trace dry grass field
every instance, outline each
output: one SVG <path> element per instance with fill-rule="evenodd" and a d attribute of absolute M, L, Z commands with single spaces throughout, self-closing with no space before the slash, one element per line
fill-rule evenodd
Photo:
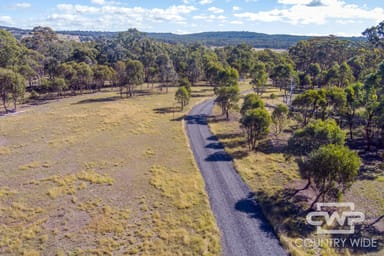
<path fill-rule="evenodd" d="M 106 92 L 67 98 L 41 105 L 25 108 L 18 114 L 0 117 L 0 255 L 197 255 L 217 255 L 221 252 L 219 233 L 211 211 L 202 178 L 194 162 L 182 125 L 181 118 L 188 110 L 172 113 L 175 91 L 171 89 L 169 93 L 141 96 L 121 100 L 116 92 Z M 208 96 L 212 96 L 212 92 L 203 87 L 195 87 L 190 106 Z"/>
<path fill-rule="evenodd" d="M 384 219 L 377 223 L 373 229 L 360 233 L 365 237 L 372 237 L 381 241 L 380 250 L 349 252 L 345 250 L 336 251 L 326 246 L 315 249 L 311 248 L 305 250 L 295 245 L 296 239 L 305 237 L 314 238 L 314 231 L 306 222 L 304 213 L 314 196 L 313 191 L 305 190 L 292 197 L 292 192 L 305 186 L 307 181 L 301 178 L 297 162 L 293 157 L 289 157 L 284 148 L 292 130 L 289 125 L 284 133 L 278 136 L 273 133 L 273 127 L 269 137 L 261 143 L 257 151 L 249 152 L 243 132 L 239 126 L 240 112 L 232 111 L 230 121 L 224 121 L 220 108 L 215 106 L 210 122 L 210 127 L 224 145 L 226 151 L 233 156 L 236 169 L 255 194 L 267 217 L 277 232 L 283 245 L 294 255 L 340 255 L 359 254 L 381 256 L 384 252 L 383 237 L 377 231 L 384 233 Z M 362 210 L 366 216 L 366 223 L 371 223 L 380 216 L 384 215 L 384 202 L 383 165 L 380 165 L 381 172 L 371 173 L 367 179 L 363 172 L 344 197 L 344 201 L 356 203 L 356 210 Z M 283 97 L 279 90 L 274 88 L 269 88 L 262 97 L 267 104 L 268 110 L 272 112 L 272 106 L 282 102 Z M 276 94 L 277 98 L 270 98 L 271 94 Z M 248 87 L 243 83 L 243 90 Z"/>

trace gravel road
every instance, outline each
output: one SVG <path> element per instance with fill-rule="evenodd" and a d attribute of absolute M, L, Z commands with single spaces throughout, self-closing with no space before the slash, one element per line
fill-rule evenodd
<path fill-rule="evenodd" d="M 225 153 L 224 149 L 215 136 L 210 132 L 206 118 L 211 114 L 213 106 L 213 100 L 208 100 L 195 106 L 185 118 L 185 126 L 194 156 L 204 179 L 210 202 L 217 223 L 221 233 L 221 240 L 224 256 L 265 256 L 269 255 L 273 256 L 288 255 L 281 246 L 269 223 L 265 219 L 260 208 L 254 200 L 251 191 L 234 169 L 232 159 L 229 155 Z"/>

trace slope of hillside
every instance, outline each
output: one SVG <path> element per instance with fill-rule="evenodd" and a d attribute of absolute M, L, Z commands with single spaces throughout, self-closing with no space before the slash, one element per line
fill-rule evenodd
<path fill-rule="evenodd" d="M 160 41 L 173 44 L 181 43 L 182 44 L 188 44 L 201 43 L 210 47 L 218 47 L 242 44 L 242 43 L 251 45 L 256 48 L 288 49 L 290 47 L 294 45 L 299 41 L 313 38 L 310 36 L 286 35 L 271 35 L 267 34 L 243 31 L 227 31 L 223 32 L 207 32 L 181 35 L 170 33 L 144 33 L 150 38 Z M 82 41 L 93 41 L 102 38 L 109 38 L 118 34 L 120 32 L 80 31 L 56 31 L 60 35 L 65 35 L 65 39 L 77 38 Z M 4 29 L 12 33 L 18 39 L 32 31 L 16 28 L 0 26 L 0 29 Z M 356 42 L 366 41 L 365 37 L 340 37 L 340 39 L 350 40 Z"/>

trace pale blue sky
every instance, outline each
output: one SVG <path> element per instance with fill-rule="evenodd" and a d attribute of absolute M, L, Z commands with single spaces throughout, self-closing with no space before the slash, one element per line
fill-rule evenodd
<path fill-rule="evenodd" d="M 190 33 L 208 31 L 249 31 L 273 34 L 338 35 L 360 35 L 365 28 L 376 25 L 384 19 L 384 0 L 363 1 L 357 0 L 276 0 L 271 1 L 263 0 L 164 0 L 149 1 L 129 0 L 53 0 L 49 1 L 37 0 L 25 0 L 18 1 L 0 0 L 0 25 L 28 28 L 40 25 L 49 26 L 56 30 L 86 30 L 109 31 L 123 31 L 135 27 L 141 31 L 156 32 Z"/>

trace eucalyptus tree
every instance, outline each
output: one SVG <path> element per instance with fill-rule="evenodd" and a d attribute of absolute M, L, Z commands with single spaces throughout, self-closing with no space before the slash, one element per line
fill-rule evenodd
<path fill-rule="evenodd" d="M 21 52 L 21 48 L 16 39 L 12 35 L 12 34 L 7 31 L 3 30 L 0 30 L 0 67 L 5 68 L 10 67 L 17 63 L 19 57 Z"/>
<path fill-rule="evenodd" d="M 367 28 L 363 33 L 364 36 L 366 36 L 371 44 L 376 47 L 384 48 L 384 21 L 382 21 L 376 26 L 370 27 L 372 28 Z"/>
<path fill-rule="evenodd" d="M 246 132 L 249 149 L 253 150 L 257 148 L 258 141 L 264 138 L 268 135 L 270 123 L 271 123 L 271 118 L 269 112 L 264 108 L 256 108 L 254 109 L 250 109 L 246 111 L 240 120 L 241 126 Z"/>
<path fill-rule="evenodd" d="M 114 63 L 114 69 L 116 73 L 116 78 L 117 84 L 119 88 L 120 96 L 123 97 L 123 92 L 126 82 L 127 73 L 126 72 L 126 63 L 122 61 L 116 61 L 118 62 Z"/>
<path fill-rule="evenodd" d="M 180 105 L 181 112 L 183 110 L 185 106 L 189 103 L 190 95 L 189 91 L 183 86 L 179 87 L 175 94 L 175 98 L 176 100 Z"/>
<path fill-rule="evenodd" d="M 162 89 L 163 86 L 167 87 L 166 88 L 166 92 L 168 92 L 169 83 L 174 83 L 177 79 L 177 75 L 173 64 L 171 59 L 170 59 L 168 55 L 164 54 L 157 56 L 156 61 L 157 66 L 158 66 L 160 82 L 162 83 L 160 88 Z"/>
<path fill-rule="evenodd" d="M 140 61 L 136 60 L 129 60 L 126 64 L 126 77 L 127 91 L 127 95 L 132 96 L 134 95 L 134 89 L 135 87 L 144 83 L 144 69 L 143 65 Z"/>
<path fill-rule="evenodd" d="M 216 101 L 220 106 L 222 110 L 222 114 L 226 116 L 226 120 L 229 120 L 229 111 L 236 106 L 239 99 L 239 88 L 236 84 L 231 86 L 224 86 L 218 87 L 215 91 L 216 97 L 217 95 Z"/>
<path fill-rule="evenodd" d="M 96 89 L 100 91 L 105 85 L 105 82 L 110 81 L 111 81 L 113 73 L 112 69 L 109 66 L 105 65 L 101 65 L 97 64 L 97 65 L 92 66 L 93 73 Z"/>
<path fill-rule="evenodd" d="M 50 27 L 46 27 L 38 26 L 33 28 L 31 32 L 25 37 L 21 40 L 21 43 L 27 47 L 29 49 L 35 50 L 47 57 L 51 55 L 50 46 L 51 48 L 52 44 L 58 43 L 59 40 L 57 35 Z"/>
<path fill-rule="evenodd" d="M 62 77 L 65 81 L 65 84 L 69 87 L 72 92 L 72 94 L 76 94 L 76 91 L 80 89 L 78 78 L 77 65 L 77 63 L 73 62 L 65 62 L 67 63 L 63 63 L 58 66 L 58 74 L 59 72 L 61 79 Z"/>
<path fill-rule="evenodd" d="M 5 112 L 8 113 L 9 111 L 9 100 L 12 100 L 13 104 L 13 111 L 17 111 L 17 101 L 23 98 L 25 91 L 25 84 L 24 77 L 18 73 L 17 73 L 12 70 L 8 69 L 0 68 L 0 95 Z"/>
<path fill-rule="evenodd" d="M 244 98 L 243 104 L 240 110 L 240 112 L 243 116 L 249 109 L 264 108 L 265 106 L 265 105 L 261 98 L 257 95 L 254 93 L 250 93 L 252 94 L 247 94 Z"/>
<path fill-rule="evenodd" d="M 50 81 L 50 85 L 51 89 L 52 90 L 57 93 L 57 96 L 63 96 L 63 94 L 68 87 L 68 86 L 64 78 L 57 77 Z"/>
<path fill-rule="evenodd" d="M 216 61 L 211 61 L 206 64 L 205 73 L 206 78 L 210 85 L 215 87 L 219 85 L 220 79 L 220 75 L 223 71 L 224 73 L 224 68 L 220 62 Z"/>
<path fill-rule="evenodd" d="M 327 196 L 333 200 L 340 199 L 342 195 L 354 182 L 361 164 L 361 161 L 357 153 L 342 145 L 337 145 L 332 144 L 328 145 L 324 145 L 310 154 L 309 158 L 303 166 L 307 170 L 305 170 L 316 186 L 317 194 L 309 209 L 311 209 L 322 196 L 324 201 Z"/>
<path fill-rule="evenodd" d="M 307 73 L 309 68 L 311 64 L 316 63 L 320 65 L 321 70 L 327 70 L 331 68 L 334 62 L 340 64 L 347 60 L 355 55 L 354 50 L 353 44 L 351 41 L 339 39 L 333 36 L 314 38 L 313 39 L 301 41 L 289 49 L 289 54 L 293 60 L 296 65 L 297 70 Z"/>
<path fill-rule="evenodd" d="M 293 110 L 296 114 L 298 121 L 304 126 L 308 124 L 311 119 L 315 118 L 316 113 L 318 112 L 320 108 L 326 104 L 326 96 L 324 90 L 318 90 L 312 89 L 306 91 L 303 93 L 296 96 L 292 103 Z"/>
<path fill-rule="evenodd" d="M 193 86 L 202 76 L 204 71 L 203 68 L 203 61 L 200 52 L 196 51 L 195 51 L 191 53 L 187 61 L 187 68 L 186 70 L 188 78 L 192 85 Z"/>
<path fill-rule="evenodd" d="M 363 100 L 363 84 L 361 83 L 355 83 L 345 88 L 346 100 L 346 105 L 343 113 L 345 118 L 347 121 L 349 129 L 349 136 L 352 141 L 353 137 L 353 128 L 357 110 L 362 106 Z"/>
<path fill-rule="evenodd" d="M 275 128 L 276 134 L 280 134 L 283 130 L 286 125 L 288 118 L 288 114 L 289 110 L 287 106 L 283 104 L 278 104 L 274 109 L 271 116 L 273 124 L 274 124 Z"/>
<path fill-rule="evenodd" d="M 220 105 L 222 110 L 222 114 L 225 115 L 227 120 L 229 120 L 229 111 L 236 106 L 239 99 L 239 93 L 238 80 L 239 76 L 237 70 L 233 68 L 229 67 L 220 72 L 218 78 L 218 85 L 214 90 L 217 97 L 215 101 Z"/>
<path fill-rule="evenodd" d="M 380 103 L 377 92 L 377 88 L 379 85 L 379 77 L 376 72 L 368 76 L 364 84 L 365 92 L 363 96 L 364 115 L 365 121 L 365 136 L 367 149 L 369 150 L 372 145 L 373 135 L 374 137 L 374 132 L 375 118 L 379 109 Z"/>
<path fill-rule="evenodd" d="M 270 77 L 273 83 L 273 85 L 277 87 L 284 92 L 284 99 L 287 104 L 289 96 L 292 92 L 292 88 L 295 83 L 296 85 L 298 81 L 298 77 L 296 72 L 291 64 L 280 64 L 276 66 L 275 66 L 272 71 L 270 75 Z"/>
<path fill-rule="evenodd" d="M 253 65 L 253 51 L 251 46 L 249 45 L 243 44 L 239 44 L 239 45 L 231 47 L 227 47 L 225 48 L 228 53 L 227 57 L 228 56 L 227 60 L 230 66 L 236 69 L 238 72 L 241 79 L 244 79 L 250 71 Z"/>
<path fill-rule="evenodd" d="M 265 89 L 268 77 L 268 73 L 267 75 L 265 64 L 264 64 L 261 62 L 257 62 L 252 69 L 250 75 L 252 79 L 251 82 L 252 86 L 254 90 L 258 95 L 262 95 L 265 91 Z"/>
<path fill-rule="evenodd" d="M 321 69 L 319 64 L 317 63 L 311 63 L 308 68 L 307 72 L 305 73 L 309 75 L 311 79 L 311 83 L 313 87 L 318 86 L 320 85 L 319 76 L 321 73 Z"/>
<path fill-rule="evenodd" d="M 77 73 L 78 84 L 80 91 L 81 95 L 82 94 L 84 89 L 90 89 L 91 82 L 93 78 L 93 72 L 91 68 L 91 66 L 84 62 L 82 62 L 75 65 L 75 69 Z"/>
<path fill-rule="evenodd" d="M 29 86 L 32 86 L 32 82 L 33 78 L 35 78 L 37 74 L 36 73 L 34 69 L 29 65 L 27 64 L 23 64 L 25 65 L 21 65 L 17 66 L 17 72 L 24 76 L 24 77 L 28 82 Z"/>
<path fill-rule="evenodd" d="M 339 87 L 346 87 L 351 84 L 354 80 L 353 72 L 351 68 L 347 62 L 344 62 L 340 65 L 339 70 Z"/>
<path fill-rule="evenodd" d="M 288 141 L 288 147 L 290 150 L 292 152 L 299 155 L 307 155 L 313 151 L 317 149 L 322 145 L 331 144 L 344 145 L 346 136 L 344 131 L 339 127 L 335 121 L 336 120 L 328 119 L 324 121 L 320 120 L 316 120 L 310 123 L 304 127 L 295 131 L 292 137 Z"/>

